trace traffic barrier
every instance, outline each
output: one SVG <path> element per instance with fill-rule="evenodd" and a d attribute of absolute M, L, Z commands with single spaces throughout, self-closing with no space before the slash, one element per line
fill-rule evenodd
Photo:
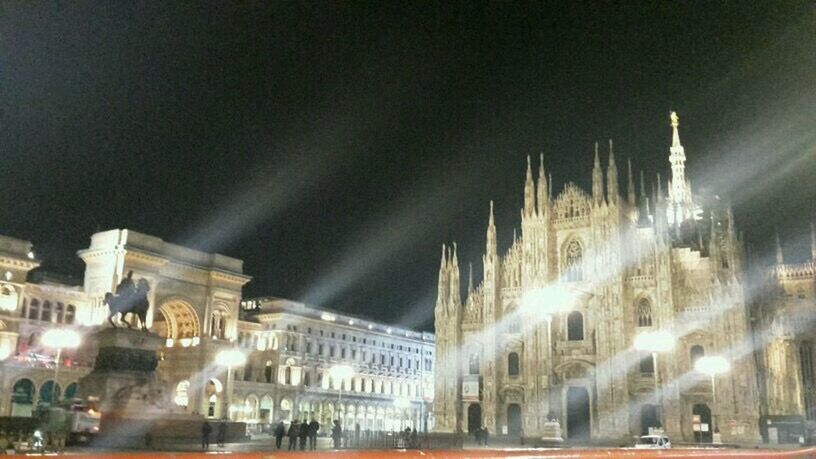
<path fill-rule="evenodd" d="M 697 449 L 686 448 L 662 450 L 611 449 L 514 449 L 510 450 L 494 449 L 462 450 L 344 450 L 313 452 L 279 452 L 275 451 L 257 452 L 232 452 L 214 450 L 196 453 L 147 452 L 96 453 L 76 456 L 100 459 L 142 459 L 151 458 L 184 459 L 209 458 L 226 456 L 230 459 L 280 459 L 313 458 L 338 459 L 494 459 L 505 458 L 539 458 L 543 459 L 572 458 L 604 459 L 627 458 L 672 458 L 676 459 L 710 457 L 747 459 L 751 458 L 816 459 L 816 448 L 792 450 L 724 449 Z M 8 456 L 22 458 L 28 456 Z"/>

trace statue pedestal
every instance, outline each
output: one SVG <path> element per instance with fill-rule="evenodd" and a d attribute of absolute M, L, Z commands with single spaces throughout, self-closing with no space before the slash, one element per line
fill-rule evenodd
<path fill-rule="evenodd" d="M 555 421 L 548 421 L 543 424 L 542 430 L 542 435 L 540 443 L 545 444 L 559 444 L 563 442 L 563 439 L 559 422 Z"/>
<path fill-rule="evenodd" d="M 163 345 L 164 339 L 155 334 L 123 328 L 106 328 L 94 334 L 89 339 L 95 343 L 98 351 L 93 370 L 78 382 L 78 396 L 96 399 L 101 413 L 100 431 L 95 443 L 115 447 L 143 445 L 147 433 L 154 437 L 171 432 L 177 437 L 194 437 L 198 434 L 203 416 L 174 412 L 170 393 L 155 371 L 158 364 L 157 350 Z"/>

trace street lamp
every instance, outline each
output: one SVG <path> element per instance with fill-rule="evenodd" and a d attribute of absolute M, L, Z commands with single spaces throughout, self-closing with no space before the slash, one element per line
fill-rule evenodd
<path fill-rule="evenodd" d="M 655 402 L 662 407 L 662 403 L 658 403 L 659 401 L 658 396 L 659 384 L 657 352 L 667 352 L 673 349 L 675 342 L 674 337 L 667 331 L 649 331 L 643 332 L 636 336 L 634 343 L 635 350 L 651 352 L 652 358 L 655 398 Z"/>
<path fill-rule="evenodd" d="M 217 365 L 227 367 L 225 406 L 223 413 L 224 416 L 228 417 L 232 399 L 232 368 L 242 366 L 246 364 L 247 358 L 245 354 L 235 349 L 231 349 L 229 350 L 223 350 L 216 354 L 215 361 Z"/>
<path fill-rule="evenodd" d="M 547 323 L 547 338 L 548 360 L 550 385 L 548 409 L 552 411 L 552 392 L 551 388 L 553 379 L 552 375 L 554 371 L 553 358 L 552 322 L 555 315 L 570 311 L 576 299 L 576 295 L 570 289 L 560 286 L 549 286 L 541 288 L 533 288 L 522 296 L 522 308 L 531 313 L 537 310 L 544 314 L 544 317 Z"/>
<path fill-rule="evenodd" d="M 401 397 L 393 401 L 394 406 L 399 410 L 402 415 L 400 416 L 401 420 L 400 430 L 404 429 L 403 421 L 405 421 L 405 417 L 406 411 L 411 405 L 410 401 L 407 398 Z"/>
<path fill-rule="evenodd" d="M 713 433 L 716 429 L 716 414 L 717 410 L 716 405 L 716 397 L 715 376 L 719 374 L 727 372 L 730 368 L 728 360 L 721 356 L 703 356 L 696 360 L 694 367 L 695 371 L 708 375 L 711 379 L 712 393 L 712 405 L 714 412 L 712 416 L 713 425 L 712 428 L 712 440 L 713 438 Z"/>
<path fill-rule="evenodd" d="M 59 371 L 62 349 L 74 349 L 80 346 L 81 338 L 76 331 L 68 329 L 50 329 L 43 334 L 41 341 L 43 345 L 49 348 L 56 349 L 55 369 L 53 391 L 53 401 L 55 405 L 58 400 L 59 395 L 57 391 Z"/>
<path fill-rule="evenodd" d="M 348 365 L 339 364 L 331 366 L 328 371 L 330 378 L 340 382 L 338 382 L 338 414 L 340 410 L 342 398 L 342 391 L 343 381 L 349 379 L 354 375 L 354 371 L 352 367 Z M 343 421 L 342 416 L 338 418 L 342 427 Z"/>

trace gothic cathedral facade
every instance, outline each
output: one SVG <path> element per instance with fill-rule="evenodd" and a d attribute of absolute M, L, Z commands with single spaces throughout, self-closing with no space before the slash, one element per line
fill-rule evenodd
<path fill-rule="evenodd" d="M 570 183 L 555 197 L 542 161 L 535 182 L 528 157 L 520 235 L 503 255 L 498 252 L 492 201 L 488 222 L 482 281 L 477 287 L 470 280 L 464 302 L 460 296 L 460 270 L 456 247 L 443 247 L 435 312 L 436 352 L 434 417 L 437 432 L 467 432 L 482 426 L 492 433 L 540 437 L 547 420 L 557 420 L 565 438 L 619 441 L 660 428 L 673 439 L 709 441 L 716 430 L 724 442 L 759 442 L 760 391 L 745 289 L 743 246 L 729 205 L 717 198 L 696 195 L 684 173 L 685 153 L 679 137 L 677 115 L 672 112 L 671 177 L 664 190 L 660 178 L 648 194 L 641 175 L 638 190 L 629 163 L 625 193 L 619 190 L 618 170 L 610 140 L 606 173 L 602 169 L 596 144 L 591 194 Z M 671 350 L 653 353 L 635 345 L 636 336 L 667 331 L 674 338 Z M 728 371 L 711 377 L 694 371 L 695 361 L 705 356 L 724 356 L 730 364 Z"/>

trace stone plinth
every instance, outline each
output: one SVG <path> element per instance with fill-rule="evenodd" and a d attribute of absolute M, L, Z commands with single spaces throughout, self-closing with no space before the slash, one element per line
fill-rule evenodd
<path fill-rule="evenodd" d="M 164 339 L 155 334 L 129 329 L 106 328 L 89 337 L 99 349 L 92 372 L 79 380 L 78 392 L 81 397 L 98 399 L 101 415 L 100 433 L 96 443 L 111 446 L 130 446 L 143 444 L 147 433 L 155 438 L 171 432 L 179 437 L 196 438 L 204 416 L 174 411 L 170 393 L 166 384 L 161 381 L 155 371 L 158 364 L 157 350 L 163 345 Z"/>
<path fill-rule="evenodd" d="M 546 444 L 561 443 L 564 441 L 562 435 L 561 428 L 559 422 L 555 421 L 548 421 L 543 424 L 542 430 L 542 436 L 539 442 Z"/>

